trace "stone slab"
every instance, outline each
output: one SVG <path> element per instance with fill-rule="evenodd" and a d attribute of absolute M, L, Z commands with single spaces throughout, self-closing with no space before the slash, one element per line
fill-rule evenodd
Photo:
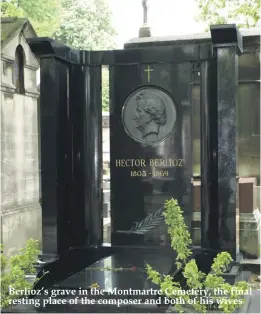
<path fill-rule="evenodd" d="M 145 267 L 147 263 L 153 266 L 157 270 L 162 273 L 168 274 L 171 270 L 174 264 L 175 258 L 176 255 L 172 249 L 166 247 L 158 248 L 157 247 L 149 249 L 146 247 L 138 247 L 140 248 L 125 249 L 123 252 L 117 253 L 98 261 L 89 267 L 59 283 L 59 287 L 77 288 L 80 287 L 87 288 L 96 282 L 99 284 L 100 288 L 108 291 L 116 287 L 119 289 L 145 289 L 156 288 L 156 286 L 147 279 L 147 275 Z M 109 267 L 114 270 L 102 271 L 105 267 Z M 133 267 L 135 267 L 135 271 L 129 270 Z M 122 271 L 118 271 L 121 267 Z"/>
<path fill-rule="evenodd" d="M 109 202 L 110 202 L 110 197 L 111 193 L 110 195 L 110 190 L 103 190 L 103 201 L 104 203 Z"/>

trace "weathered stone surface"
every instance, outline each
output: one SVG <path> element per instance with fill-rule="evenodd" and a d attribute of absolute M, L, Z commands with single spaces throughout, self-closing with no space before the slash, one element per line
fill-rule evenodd
<path fill-rule="evenodd" d="M 41 247 L 42 231 L 42 212 L 41 207 L 39 203 L 31 204 L 25 206 L 7 210 L 2 214 L 1 218 L 2 238 L 2 242 L 4 245 L 4 251 L 7 256 L 17 253 L 18 249 L 24 247 L 28 239 L 31 238 L 39 240 Z"/>
<path fill-rule="evenodd" d="M 1 215 L 2 241 L 5 248 L 5 252 L 9 255 L 24 246 L 29 237 L 42 241 L 42 227 L 39 185 L 40 181 L 39 157 L 38 118 L 38 107 L 37 98 L 39 94 L 37 90 L 36 72 L 39 67 L 39 63 L 31 51 L 26 41 L 27 36 L 32 37 L 36 35 L 30 23 L 25 19 L 8 19 L 2 18 L 1 23 L 4 33 L 2 33 L 1 62 L 3 68 L 3 72 L 1 78 L 1 139 L 1 203 L 2 211 Z M 17 65 L 15 62 L 15 55 L 17 46 L 21 44 L 24 54 L 24 86 L 25 90 L 23 94 L 17 93 L 15 83 L 16 85 Z"/>
<path fill-rule="evenodd" d="M 251 213 L 240 213 L 240 232 L 239 236 L 240 244 L 240 250 L 244 253 L 244 257 L 259 258 L 260 256 L 260 212 L 257 208 Z"/>

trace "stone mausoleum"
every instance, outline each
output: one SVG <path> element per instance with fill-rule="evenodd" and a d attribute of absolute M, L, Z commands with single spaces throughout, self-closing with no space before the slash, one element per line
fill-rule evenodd
<path fill-rule="evenodd" d="M 26 39 L 37 36 L 32 26 L 28 20 L 24 18 L 1 18 L 1 55 L 1 238 L 7 255 L 14 253 L 18 249 L 24 246 L 28 238 L 33 238 L 41 241 L 42 233 L 42 219 L 39 190 L 40 183 L 38 128 L 38 104 L 37 100 L 39 95 L 37 88 L 36 78 L 39 67 L 39 63 L 31 51 Z"/>

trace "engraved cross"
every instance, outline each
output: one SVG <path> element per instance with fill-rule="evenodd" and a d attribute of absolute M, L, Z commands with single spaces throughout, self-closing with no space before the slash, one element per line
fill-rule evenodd
<path fill-rule="evenodd" d="M 150 82 L 151 74 L 149 73 L 155 71 L 149 67 L 151 66 L 148 65 L 147 69 L 143 70 L 148 73 L 148 82 Z"/>

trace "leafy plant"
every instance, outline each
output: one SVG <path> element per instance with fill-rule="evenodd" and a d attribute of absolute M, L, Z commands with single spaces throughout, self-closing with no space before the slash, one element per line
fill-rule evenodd
<path fill-rule="evenodd" d="M 111 11 L 107 0 L 83 0 L 79 1 L 71 0 L 61 0 L 61 2 L 63 13 L 59 30 L 54 33 L 53 37 L 64 44 L 79 50 L 97 50 L 110 49 L 114 48 L 114 41 L 115 31 L 111 24 Z"/>
<path fill-rule="evenodd" d="M 4 0 L 0 3 L 1 11 L 1 17 L 25 17 L 29 19 L 33 26 L 38 36 L 52 36 L 55 31 L 59 28 L 60 22 L 60 17 L 62 14 L 62 8 L 59 0 Z"/>
<path fill-rule="evenodd" d="M 23 291 L 26 289 L 32 289 L 33 283 L 29 282 L 26 278 L 27 274 L 36 272 L 34 265 L 36 264 L 39 253 L 40 253 L 38 240 L 30 239 L 27 242 L 25 247 L 19 250 L 19 253 L 8 258 L 4 255 L 3 250 L 3 246 L 1 246 L 1 277 L 0 281 L 1 287 L 1 308 L 9 307 L 12 303 L 12 300 L 23 297 L 22 295 L 10 294 L 10 288 L 13 288 L 15 290 Z"/>
<path fill-rule="evenodd" d="M 179 206 L 177 200 L 172 199 L 165 202 L 165 209 L 163 213 L 171 240 L 171 247 L 177 252 L 176 267 L 182 271 L 186 284 L 186 288 L 191 290 L 204 290 L 208 293 L 204 303 L 201 296 L 193 295 L 182 293 L 184 288 L 179 282 L 175 282 L 172 276 L 168 275 L 162 275 L 147 264 L 146 267 L 148 277 L 153 283 L 157 284 L 165 295 L 171 299 L 178 299 L 182 298 L 182 302 L 175 303 L 175 308 L 179 313 L 184 312 L 186 306 L 192 308 L 199 313 L 206 313 L 208 309 L 208 304 L 216 304 L 219 309 L 226 313 L 232 313 L 236 308 L 241 307 L 244 302 L 244 295 L 248 288 L 248 284 L 244 281 L 238 282 L 234 285 L 225 282 L 222 273 L 226 270 L 232 259 L 231 255 L 227 252 L 220 252 L 214 259 L 211 267 L 211 271 L 207 274 L 200 271 L 194 258 L 188 259 L 192 254 L 191 244 L 192 242 L 188 228 L 184 221 L 183 212 Z M 215 293 L 215 289 L 223 292 L 223 294 L 219 294 Z"/>
<path fill-rule="evenodd" d="M 102 110 L 106 112 L 110 111 L 109 110 L 109 71 L 108 67 L 104 67 L 106 66 L 102 67 Z"/>
<path fill-rule="evenodd" d="M 238 26 L 243 28 L 256 27 L 260 25 L 260 1 L 258 0 L 202 0 L 196 0 L 199 10 L 199 15 L 197 18 L 198 21 L 203 21 L 208 23 L 208 25 L 215 24 L 236 23 Z"/>

